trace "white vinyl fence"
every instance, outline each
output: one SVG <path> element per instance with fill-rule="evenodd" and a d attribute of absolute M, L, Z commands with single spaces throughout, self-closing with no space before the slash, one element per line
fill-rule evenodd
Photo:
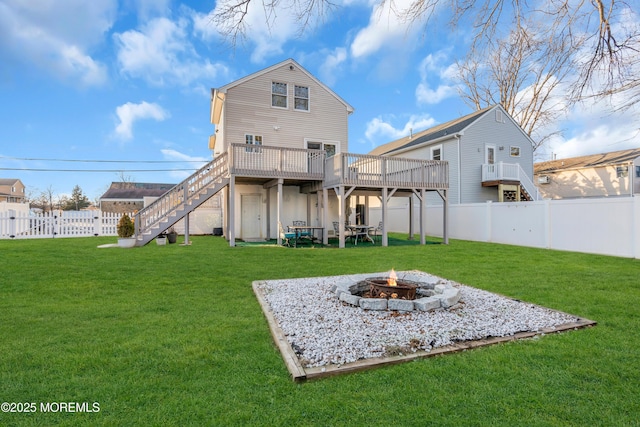
<path fill-rule="evenodd" d="M 14 209 L 10 209 L 0 213 L 0 239 L 18 239 L 70 237 L 109 236 L 117 236 L 117 224 L 123 214 L 97 211 L 55 211 L 47 213 L 36 214 Z M 222 209 L 218 206 L 213 207 L 205 206 L 199 208 L 190 214 L 190 235 L 212 235 L 214 228 L 222 227 Z M 174 227 L 179 234 L 185 234 L 184 220 L 180 220 Z M 132 212 L 128 215 L 133 217 Z"/>
<path fill-rule="evenodd" d="M 449 206 L 449 238 L 478 241 L 608 255 L 640 259 L 640 197 L 615 197 L 613 198 L 593 198 L 562 200 L 546 200 L 530 202 L 461 204 Z M 389 210 L 388 229 L 393 231 L 408 232 L 408 202 L 403 206 L 399 206 Z M 427 206 L 427 235 L 442 236 L 442 219 L 443 211 L 441 206 Z M 414 232 L 419 234 L 418 207 L 415 207 Z M 378 220 L 380 216 L 379 209 L 371 209 L 372 220 Z"/>
<path fill-rule="evenodd" d="M 19 212 L 14 210 L 0 212 L 0 239 L 50 238 L 55 237 L 115 236 L 117 236 L 117 225 L 122 215 L 121 213 L 111 213 L 96 211 L 55 211 L 39 214 Z"/>

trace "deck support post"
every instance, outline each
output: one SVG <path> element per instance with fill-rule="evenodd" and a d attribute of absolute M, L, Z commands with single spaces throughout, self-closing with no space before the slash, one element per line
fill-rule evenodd
<path fill-rule="evenodd" d="M 424 188 L 421 189 L 420 218 L 420 244 L 425 246 L 426 242 L 426 192 Z"/>
<path fill-rule="evenodd" d="M 277 244 L 282 246 L 282 237 L 280 233 L 280 227 L 284 227 L 281 217 L 283 209 L 282 210 L 283 204 L 283 179 L 278 179 L 277 184 L 277 195 L 276 210 L 276 214 L 278 225 L 278 231 Z"/>
<path fill-rule="evenodd" d="M 382 228 L 382 232 L 381 245 L 385 247 L 388 246 L 387 224 L 388 222 L 388 191 L 387 187 L 382 187 L 382 221 L 383 225 Z"/>
<path fill-rule="evenodd" d="M 187 214 L 184 219 L 184 224 L 185 228 L 184 235 L 184 245 L 190 245 L 189 236 L 190 220 L 189 222 L 190 217 L 190 213 L 187 213 Z"/>
<path fill-rule="evenodd" d="M 414 215 L 413 196 L 410 196 L 409 199 L 409 213 L 408 211 L 409 217 L 409 234 L 408 238 L 409 240 L 413 240 L 414 236 L 414 218 L 413 220 Z"/>
<path fill-rule="evenodd" d="M 322 225 L 325 229 L 323 233 L 323 244 L 328 246 L 328 192 L 327 188 L 323 188 L 322 193 Z"/>
<path fill-rule="evenodd" d="M 230 247 L 235 247 L 235 175 L 231 174 L 229 181 L 229 187 L 228 193 L 229 195 L 227 205 L 228 205 L 227 232 Z"/>

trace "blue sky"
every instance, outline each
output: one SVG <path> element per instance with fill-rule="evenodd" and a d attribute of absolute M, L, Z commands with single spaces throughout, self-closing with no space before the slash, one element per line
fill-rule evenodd
<path fill-rule="evenodd" d="M 209 90 L 292 57 L 356 108 L 349 121 L 349 152 L 364 153 L 381 144 L 472 112 L 457 94 L 454 63 L 464 55 L 469 32 L 448 28 L 445 18 L 437 16 L 426 26 L 408 26 L 385 13 L 378 13 L 374 2 L 365 0 L 341 0 L 339 8 L 301 33 L 292 15 L 281 10 L 269 26 L 257 2 L 248 16 L 248 38 L 234 49 L 222 40 L 209 16 L 216 6 L 215 1 L 118 0 L 0 0 L 0 177 L 21 179 L 33 197 L 51 187 L 56 194 L 69 194 L 77 184 L 92 201 L 123 175 L 135 181 L 177 183 L 212 156 L 206 145 L 214 127 L 209 123 Z M 554 152 L 558 158 L 640 147 L 638 109 L 609 116 L 603 103 L 576 107 L 554 126 L 565 132 L 539 153 L 539 160 L 548 160 Z"/>

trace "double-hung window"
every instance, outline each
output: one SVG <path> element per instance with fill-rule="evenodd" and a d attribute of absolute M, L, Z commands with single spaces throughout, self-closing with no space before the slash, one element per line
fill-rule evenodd
<path fill-rule="evenodd" d="M 272 107 L 283 108 L 288 108 L 288 102 L 287 95 L 288 91 L 287 87 L 287 83 L 276 82 L 272 82 Z"/>
<path fill-rule="evenodd" d="M 259 153 L 261 152 L 261 148 L 257 147 L 262 145 L 263 140 L 261 135 L 245 134 L 245 141 L 246 145 L 245 152 L 250 152 Z"/>
<path fill-rule="evenodd" d="M 309 87 L 294 85 L 294 109 L 301 111 L 309 111 Z"/>

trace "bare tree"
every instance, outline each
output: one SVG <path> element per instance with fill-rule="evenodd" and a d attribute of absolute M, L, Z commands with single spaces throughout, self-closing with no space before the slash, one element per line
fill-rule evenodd
<path fill-rule="evenodd" d="M 475 30 L 470 52 L 483 52 L 497 38 L 502 38 L 501 34 L 516 33 L 523 27 L 522 22 L 545 23 L 554 32 L 544 35 L 547 40 L 560 39 L 564 54 L 569 57 L 580 56 L 573 64 L 575 73 L 581 78 L 575 80 L 572 92 L 574 102 L 583 99 L 623 94 L 626 100 L 621 107 L 628 107 L 640 102 L 640 58 L 640 31 L 636 23 L 624 21 L 634 8 L 627 1 L 611 0 L 549 0 L 535 3 L 517 0 L 414 0 L 406 7 L 401 6 L 393 0 L 379 0 L 380 5 L 389 4 L 389 10 L 404 19 L 409 23 L 426 25 L 436 15 L 447 14 L 452 26 L 470 26 Z M 235 46 L 237 41 L 247 33 L 247 19 L 251 4 L 259 2 L 268 25 L 272 26 L 278 13 L 295 13 L 302 31 L 314 17 L 323 16 L 337 6 L 330 0 L 223 0 L 217 7 L 211 19 L 219 27 L 222 34 Z"/>
<path fill-rule="evenodd" d="M 463 85 L 459 90 L 463 99 L 474 108 L 479 109 L 500 103 L 534 141 L 534 151 L 555 133 L 542 134 L 541 130 L 551 123 L 563 113 L 564 107 L 571 102 L 561 90 L 573 68 L 573 60 L 566 54 L 568 39 L 552 37 L 555 33 L 538 25 L 534 27 L 521 21 L 520 25 L 504 38 L 475 46 L 463 61 L 458 61 L 458 73 Z"/>

